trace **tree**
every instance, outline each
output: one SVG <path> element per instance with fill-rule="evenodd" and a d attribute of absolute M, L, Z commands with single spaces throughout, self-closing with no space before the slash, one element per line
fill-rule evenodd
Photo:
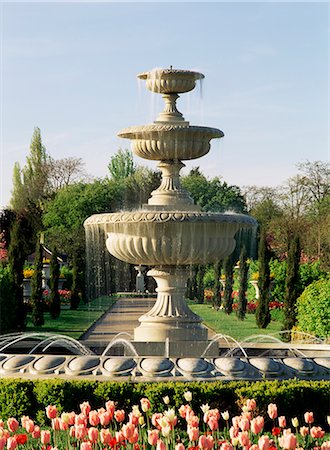
<path fill-rule="evenodd" d="M 240 320 L 244 320 L 246 313 L 247 300 L 246 293 L 248 285 L 248 273 L 249 267 L 247 261 L 247 253 L 246 246 L 247 245 L 243 244 L 240 254 L 239 263 L 239 275 L 240 283 L 239 287 L 238 306 L 237 315 Z"/>
<path fill-rule="evenodd" d="M 24 215 L 16 215 L 15 221 L 13 221 L 10 233 L 10 240 L 8 250 L 8 269 L 10 273 L 10 278 L 12 283 L 12 290 L 13 294 L 12 301 L 12 311 L 14 315 L 14 325 L 11 327 L 19 331 L 24 331 L 26 324 L 26 317 L 27 313 L 23 297 L 23 289 L 22 285 L 23 281 L 23 269 L 25 260 L 27 256 L 31 251 L 30 242 L 29 238 L 32 233 L 32 229 L 31 225 Z"/>
<path fill-rule="evenodd" d="M 183 187 L 188 190 L 197 205 L 200 205 L 204 211 L 220 212 L 231 211 L 241 213 L 246 211 L 245 201 L 238 186 L 231 186 L 226 183 L 221 181 L 218 177 L 209 180 L 200 172 L 199 168 L 193 168 L 187 176 L 183 176 L 181 179 Z"/>
<path fill-rule="evenodd" d="M 43 310 L 44 306 L 43 301 L 42 274 L 43 264 L 43 250 L 41 242 L 37 242 L 35 254 L 34 265 L 35 269 L 32 276 L 31 283 L 31 293 L 32 315 L 32 323 L 36 326 L 40 326 L 44 325 L 44 321 Z"/>
<path fill-rule="evenodd" d="M 271 318 L 269 307 L 270 279 L 270 271 L 269 267 L 270 257 L 270 253 L 268 245 L 266 232 L 263 228 L 260 235 L 258 260 L 259 262 L 259 272 L 258 285 L 260 294 L 259 299 L 258 306 L 256 312 L 256 322 L 259 328 L 266 328 L 270 322 Z"/>
<path fill-rule="evenodd" d="M 287 264 L 286 284 L 285 299 L 284 303 L 285 305 L 284 312 L 285 316 L 284 325 L 284 330 L 291 330 L 296 322 L 296 303 L 297 299 L 301 293 L 300 289 L 299 276 L 299 265 L 301 253 L 300 242 L 299 236 L 297 234 L 290 237 L 289 242 Z"/>
<path fill-rule="evenodd" d="M 0 334 L 5 334 L 10 332 L 14 332 L 17 328 L 16 305 L 14 288 L 14 284 L 12 278 L 12 274 L 8 265 L 5 267 L 0 267 Z"/>
<path fill-rule="evenodd" d="M 224 295 L 223 299 L 224 303 L 224 307 L 225 311 L 228 315 L 232 313 L 233 297 L 232 295 L 233 293 L 234 271 L 235 259 L 233 254 L 232 254 L 226 258 L 224 264 L 225 285 L 224 290 Z"/>
<path fill-rule="evenodd" d="M 54 194 L 61 189 L 72 184 L 86 181 L 88 177 L 84 169 L 84 161 L 80 158 L 74 157 L 70 157 L 56 160 L 49 156 L 47 164 L 48 164 L 48 182 L 51 190 Z"/>
<path fill-rule="evenodd" d="M 51 316 L 54 320 L 60 316 L 61 307 L 60 300 L 60 296 L 58 290 L 58 286 L 60 271 L 58 260 L 58 256 L 56 246 L 53 250 L 51 258 L 50 267 L 50 303 L 49 307 Z"/>
<path fill-rule="evenodd" d="M 30 146 L 30 152 L 26 159 L 26 165 L 21 169 L 17 162 L 14 167 L 12 196 L 10 203 L 13 210 L 28 217 L 33 226 L 32 240 L 34 246 L 37 233 L 42 229 L 42 214 L 45 201 L 49 194 L 47 154 L 45 148 L 42 143 L 40 129 L 35 127 Z"/>
<path fill-rule="evenodd" d="M 221 284 L 220 280 L 223 266 L 223 261 L 219 260 L 214 266 L 215 277 L 214 294 L 214 308 L 219 309 L 221 305 L 222 284 Z"/>
<path fill-rule="evenodd" d="M 110 174 L 110 179 L 117 181 L 125 179 L 129 176 L 134 174 L 136 167 L 133 160 L 133 156 L 131 151 L 127 149 L 124 150 L 120 148 L 116 154 L 112 157 L 108 166 Z"/>

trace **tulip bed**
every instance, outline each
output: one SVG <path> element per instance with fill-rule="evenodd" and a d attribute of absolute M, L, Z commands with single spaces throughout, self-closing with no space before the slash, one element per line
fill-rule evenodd
<path fill-rule="evenodd" d="M 206 403 L 199 402 L 198 408 L 193 408 L 193 392 L 185 391 L 182 397 L 182 404 L 178 409 L 173 406 L 173 400 L 166 394 L 162 399 L 162 403 L 153 408 L 149 398 L 143 398 L 128 411 L 119 408 L 116 402 L 108 400 L 102 408 L 93 410 L 88 400 L 81 403 L 78 412 L 59 412 L 55 405 L 49 405 L 44 409 L 50 425 L 43 428 L 36 424 L 34 420 L 27 416 L 21 416 L 20 421 L 10 416 L 6 421 L 0 420 L 0 450 L 30 449 L 51 450 L 98 450 L 214 450 L 234 450 L 238 449 L 249 450 L 303 450 L 330 450 L 330 440 L 324 429 L 314 424 L 314 415 L 312 411 L 305 412 L 302 417 L 290 418 L 280 414 L 280 407 L 273 403 L 268 404 L 266 418 L 259 414 L 256 399 L 245 399 L 238 415 L 231 417 L 228 411 L 221 411 L 217 408 L 213 408 Z M 330 417 L 326 417 L 329 425 Z"/>

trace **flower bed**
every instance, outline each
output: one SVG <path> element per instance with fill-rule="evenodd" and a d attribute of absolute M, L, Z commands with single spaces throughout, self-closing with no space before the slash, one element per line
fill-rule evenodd
<path fill-rule="evenodd" d="M 221 411 L 200 401 L 198 411 L 192 407 L 193 393 L 185 390 L 182 397 L 183 403 L 177 410 L 173 405 L 173 401 L 167 394 L 162 398 L 163 403 L 154 408 L 148 398 L 141 398 L 138 404 L 132 406 L 129 412 L 122 409 L 112 400 L 107 401 L 103 407 L 93 411 L 88 401 L 81 402 L 79 412 L 59 412 L 55 405 L 48 405 L 45 410 L 50 426 L 43 429 L 27 416 L 22 416 L 20 422 L 12 416 L 5 422 L 0 419 L 0 449 L 15 450 L 16 448 L 49 450 L 62 449 L 69 450 L 74 449 L 87 450 L 106 449 L 122 450 L 127 449 L 138 450 L 142 449 L 169 450 L 211 450 L 215 449 L 226 450 L 242 449 L 247 450 L 278 450 L 310 449 L 330 450 L 330 442 L 322 427 L 314 425 L 314 414 L 310 411 L 305 412 L 302 418 L 288 418 L 278 415 L 278 407 L 273 402 L 267 405 L 267 417 L 258 414 L 256 399 L 245 399 L 239 415 L 231 417 L 228 411 Z M 270 420 L 270 427 L 266 426 Z"/>

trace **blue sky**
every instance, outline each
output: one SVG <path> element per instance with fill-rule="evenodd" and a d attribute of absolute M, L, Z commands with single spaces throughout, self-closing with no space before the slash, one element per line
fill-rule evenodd
<path fill-rule="evenodd" d="M 213 143 L 210 153 L 205 157 L 187 164 L 187 169 L 198 165 L 208 177 L 221 176 L 230 184 L 245 185 L 277 185 L 297 172 L 296 163 L 306 160 L 329 160 L 329 5 L 325 3 L 174 2 L 90 3 L 12 3 L 1 3 L 1 160 L 0 205 L 7 205 L 10 195 L 13 165 L 16 160 L 24 165 L 34 127 L 40 127 L 46 150 L 55 158 L 80 157 L 85 161 L 87 173 L 100 178 L 107 174 L 107 163 L 119 147 L 129 147 L 129 141 L 118 139 L 116 133 L 127 126 L 151 123 L 162 108 L 162 99 L 148 91 L 136 78 L 137 73 L 157 67 L 169 67 L 198 70 L 206 75 L 201 88 L 178 99 L 178 108 L 192 124 L 220 128 L 225 134 L 223 140 Z M 143 160 L 136 158 L 137 163 L 146 164 Z"/>

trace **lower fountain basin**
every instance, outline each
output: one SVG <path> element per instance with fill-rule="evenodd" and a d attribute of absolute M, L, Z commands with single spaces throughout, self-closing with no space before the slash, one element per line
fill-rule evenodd
<path fill-rule="evenodd" d="M 235 234 L 239 229 L 254 227 L 256 223 L 251 217 L 242 214 L 212 213 L 205 213 L 193 211 L 184 212 L 172 211 L 163 212 L 148 210 L 136 210 L 138 211 L 94 215 L 87 219 L 85 223 L 86 229 L 89 225 L 104 224 L 108 235 L 106 243 L 109 252 L 119 259 L 132 264 L 140 264 L 152 266 L 157 266 L 161 265 L 170 266 L 211 263 L 226 257 L 232 252 L 235 246 Z"/>

